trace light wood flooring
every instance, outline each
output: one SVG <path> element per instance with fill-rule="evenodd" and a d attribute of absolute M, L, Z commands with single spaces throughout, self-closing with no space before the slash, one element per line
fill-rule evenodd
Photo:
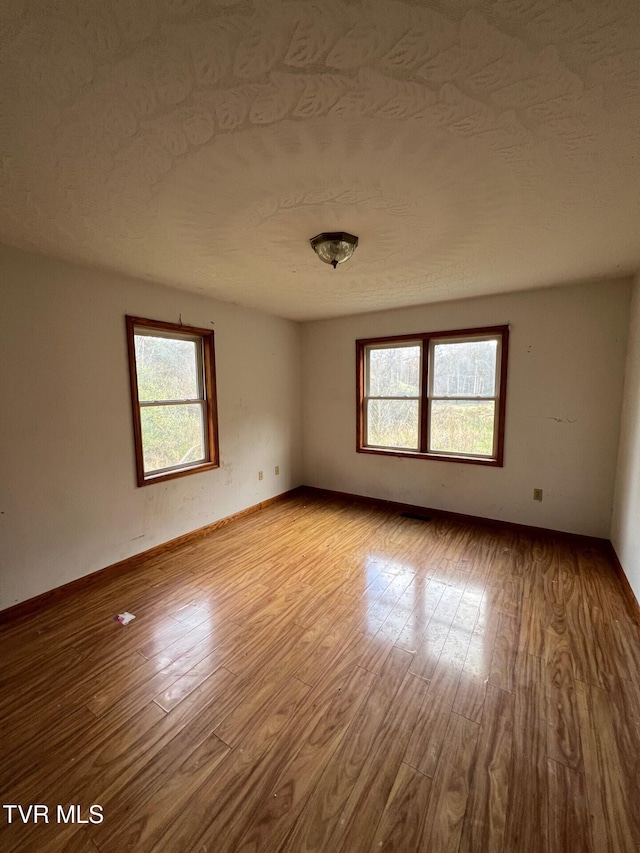
<path fill-rule="evenodd" d="M 425 522 L 362 503 L 302 493 L 147 562 L 126 574 L 102 579 L 39 612 L 10 622 L 0 630 L 2 755 L 0 774 L 1 804 L 48 804 L 50 823 L 33 825 L 0 813 L 0 850 L 45 853 L 284 851 L 478 853 L 637 853 L 640 849 L 640 639 L 605 549 L 578 541 L 440 519 Z M 57 805 L 78 804 L 86 821 L 91 804 L 103 806 L 102 824 L 55 824 Z M 127 627 L 113 621 L 113 615 L 126 609 L 137 616 Z"/>

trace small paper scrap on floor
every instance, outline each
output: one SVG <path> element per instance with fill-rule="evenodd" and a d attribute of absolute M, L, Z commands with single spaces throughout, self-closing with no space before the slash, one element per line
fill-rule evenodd
<path fill-rule="evenodd" d="M 117 614 L 113 619 L 124 625 L 126 625 L 137 617 L 129 612 L 123 612 L 125 613 Z"/>

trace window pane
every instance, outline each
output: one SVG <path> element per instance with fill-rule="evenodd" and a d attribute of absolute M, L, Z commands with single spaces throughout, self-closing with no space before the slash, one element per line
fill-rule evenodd
<path fill-rule="evenodd" d="M 135 334 L 136 365 L 138 380 L 139 399 L 143 401 L 196 399 L 201 396 L 198 372 L 198 342 L 148 335 Z"/>
<path fill-rule="evenodd" d="M 144 469 L 146 473 L 182 464 L 186 465 L 205 459 L 205 451 L 203 417 L 203 407 L 197 403 L 188 405 L 156 406 L 141 407 L 141 416 Z"/>
<path fill-rule="evenodd" d="M 435 400 L 431 402 L 430 450 L 436 452 L 450 452 L 454 453 L 492 456 L 494 444 L 495 401 L 480 402 L 461 400 Z"/>
<path fill-rule="evenodd" d="M 420 381 L 420 346 L 415 345 L 408 346 L 373 348 L 369 351 L 368 396 L 418 396 Z"/>
<path fill-rule="evenodd" d="M 497 345 L 497 340 L 485 340 L 454 343 L 435 343 L 434 348 L 434 359 L 433 396 L 439 397 L 446 396 L 456 397 L 463 396 L 495 397 L 495 384 Z"/>
<path fill-rule="evenodd" d="M 367 445 L 415 449 L 418 449 L 418 400 L 369 400 L 367 415 Z"/>

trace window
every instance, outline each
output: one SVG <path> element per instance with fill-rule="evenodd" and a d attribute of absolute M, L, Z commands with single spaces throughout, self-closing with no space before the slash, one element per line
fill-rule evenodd
<path fill-rule="evenodd" d="M 215 382 L 214 331 L 126 316 L 138 486 L 219 467 Z"/>
<path fill-rule="evenodd" d="M 362 452 L 407 456 L 499 466 L 503 464 L 504 425 L 508 342 L 508 326 L 434 333 L 356 341 L 358 397 L 357 420 L 357 451 Z"/>

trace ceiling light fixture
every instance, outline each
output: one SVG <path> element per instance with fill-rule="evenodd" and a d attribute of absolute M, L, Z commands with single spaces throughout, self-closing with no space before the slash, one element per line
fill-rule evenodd
<path fill-rule="evenodd" d="M 352 255 L 358 244 L 358 237 L 346 232 L 330 232 L 319 234 L 310 240 L 311 246 L 322 261 L 333 266 L 334 270 L 340 264 L 348 260 Z"/>

